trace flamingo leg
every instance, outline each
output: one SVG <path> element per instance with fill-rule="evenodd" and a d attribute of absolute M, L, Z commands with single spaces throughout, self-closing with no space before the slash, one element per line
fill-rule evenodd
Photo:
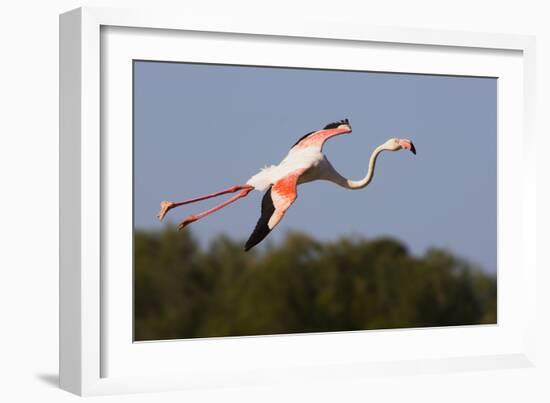
<path fill-rule="evenodd" d="M 245 197 L 255 188 L 247 185 L 247 187 L 243 189 L 240 193 L 232 197 L 226 201 L 210 209 L 196 215 L 190 215 L 178 224 L 178 230 L 181 230 L 189 224 L 202 218 L 219 210 L 236 201 L 241 198 Z"/>
<path fill-rule="evenodd" d="M 252 189 L 252 186 L 248 185 L 236 185 L 231 187 L 215 193 L 205 195 L 190 199 L 184 200 L 179 202 L 163 201 L 160 204 L 160 210 L 157 216 L 161 222 L 166 214 L 173 208 L 192 203 L 200 201 L 219 196 L 225 194 L 229 193 L 233 193 L 239 190 L 246 189 Z"/>

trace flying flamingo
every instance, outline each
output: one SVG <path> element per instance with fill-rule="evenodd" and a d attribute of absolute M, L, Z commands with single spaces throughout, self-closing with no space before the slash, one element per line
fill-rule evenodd
<path fill-rule="evenodd" d="M 246 252 L 263 240 L 281 220 L 288 209 L 297 198 L 297 185 L 316 180 L 327 180 L 347 189 L 362 189 L 370 183 L 373 177 L 377 158 L 382 151 L 397 151 L 403 149 L 409 150 L 416 155 L 416 150 L 411 140 L 405 139 L 391 138 L 376 148 L 370 156 L 368 171 L 367 175 L 362 179 L 357 181 L 347 179 L 337 172 L 322 152 L 324 142 L 331 137 L 351 132 L 352 128 L 347 118 L 327 125 L 322 129 L 308 133 L 298 140 L 291 148 L 287 155 L 279 165 L 266 167 L 252 177 L 243 185 L 236 185 L 218 192 L 178 202 L 162 201 L 158 217 L 161 221 L 168 211 L 176 207 L 230 193 L 240 192 L 226 201 L 210 209 L 196 215 L 190 215 L 178 224 L 178 230 L 246 196 L 253 190 L 262 191 L 268 189 L 263 197 L 261 207 L 261 216 L 258 221 L 244 248 Z"/>

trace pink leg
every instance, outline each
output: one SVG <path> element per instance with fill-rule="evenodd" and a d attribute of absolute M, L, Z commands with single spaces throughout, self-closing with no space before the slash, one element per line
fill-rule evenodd
<path fill-rule="evenodd" d="M 236 185 L 229 188 L 216 193 L 206 195 L 178 202 L 162 201 L 160 204 L 160 210 L 157 216 L 161 221 L 170 210 L 173 208 L 191 203 L 197 202 L 229 193 L 233 193 L 239 190 L 253 188 L 249 185 Z"/>
<path fill-rule="evenodd" d="M 250 186 L 243 190 L 238 194 L 232 197 L 226 201 L 210 209 L 196 215 L 191 215 L 186 218 L 181 222 L 180 222 L 178 226 L 178 230 L 182 230 L 186 226 L 191 223 L 200 219 L 221 209 L 234 202 L 241 198 L 246 197 L 254 188 Z"/>

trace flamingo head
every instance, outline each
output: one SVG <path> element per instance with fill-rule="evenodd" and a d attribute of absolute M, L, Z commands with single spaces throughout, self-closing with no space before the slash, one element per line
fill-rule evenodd
<path fill-rule="evenodd" d="M 396 151 L 404 149 L 410 151 L 414 154 L 416 154 L 416 150 L 414 145 L 412 141 L 407 139 L 392 138 L 387 141 L 384 145 L 384 149 L 391 151 Z"/>

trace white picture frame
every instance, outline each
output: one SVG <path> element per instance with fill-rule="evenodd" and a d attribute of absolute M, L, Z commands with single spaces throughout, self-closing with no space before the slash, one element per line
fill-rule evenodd
<path fill-rule="evenodd" d="M 533 123 L 534 81 L 534 39 L 528 36 L 342 25 L 323 21 L 217 20 L 141 10 L 81 8 L 60 16 L 60 386 L 79 395 L 123 393 L 231 385 L 245 385 L 306 379 L 326 379 L 384 373 L 399 374 L 534 366 L 535 359 L 534 333 L 535 319 L 524 313 L 535 312 L 536 262 L 534 257 L 535 207 L 534 158 L 530 158 L 534 145 Z M 320 67 L 313 51 L 309 62 L 291 49 L 294 42 L 307 45 L 311 40 L 349 53 L 347 68 L 361 69 L 363 62 L 351 53 L 374 52 L 380 57 L 369 63 L 370 70 L 499 76 L 503 84 L 499 88 L 499 229 L 498 326 L 462 327 L 370 332 L 344 332 L 335 334 L 251 337 L 134 344 L 129 336 L 131 290 L 127 270 L 109 271 L 109 259 L 128 258 L 122 252 L 112 257 L 108 242 L 118 236 L 117 245 L 131 243 L 126 222 L 113 225 L 109 195 L 118 189 L 128 198 L 128 173 L 108 162 L 116 153 L 119 167 L 128 166 L 128 137 L 108 135 L 115 126 L 120 133 L 128 133 L 128 94 L 127 65 L 133 58 L 182 59 L 171 53 L 190 31 L 198 45 L 189 42 L 186 49 L 202 60 L 201 49 L 238 38 L 230 54 L 215 54 L 208 61 L 273 65 L 269 52 L 245 52 L 252 46 L 271 46 L 298 66 Z M 371 358 L 352 353 L 357 345 L 382 346 L 386 343 L 397 345 L 392 354 L 382 348 L 365 349 Z M 321 67 L 341 68 L 343 62 L 336 60 Z M 109 112 L 112 105 L 121 114 L 113 121 Z M 518 153 L 523 157 L 510 169 L 511 159 Z M 185 362 L 166 358 L 185 353 Z M 422 56 L 399 62 L 409 52 Z M 511 188 L 506 181 L 522 185 Z M 354 51 L 343 49 L 353 43 Z M 510 303 L 511 296 L 522 302 Z M 455 340 L 458 348 L 448 349 Z M 105 80 L 104 74 L 117 80 Z M 433 65 L 426 71 L 427 61 Z"/>

